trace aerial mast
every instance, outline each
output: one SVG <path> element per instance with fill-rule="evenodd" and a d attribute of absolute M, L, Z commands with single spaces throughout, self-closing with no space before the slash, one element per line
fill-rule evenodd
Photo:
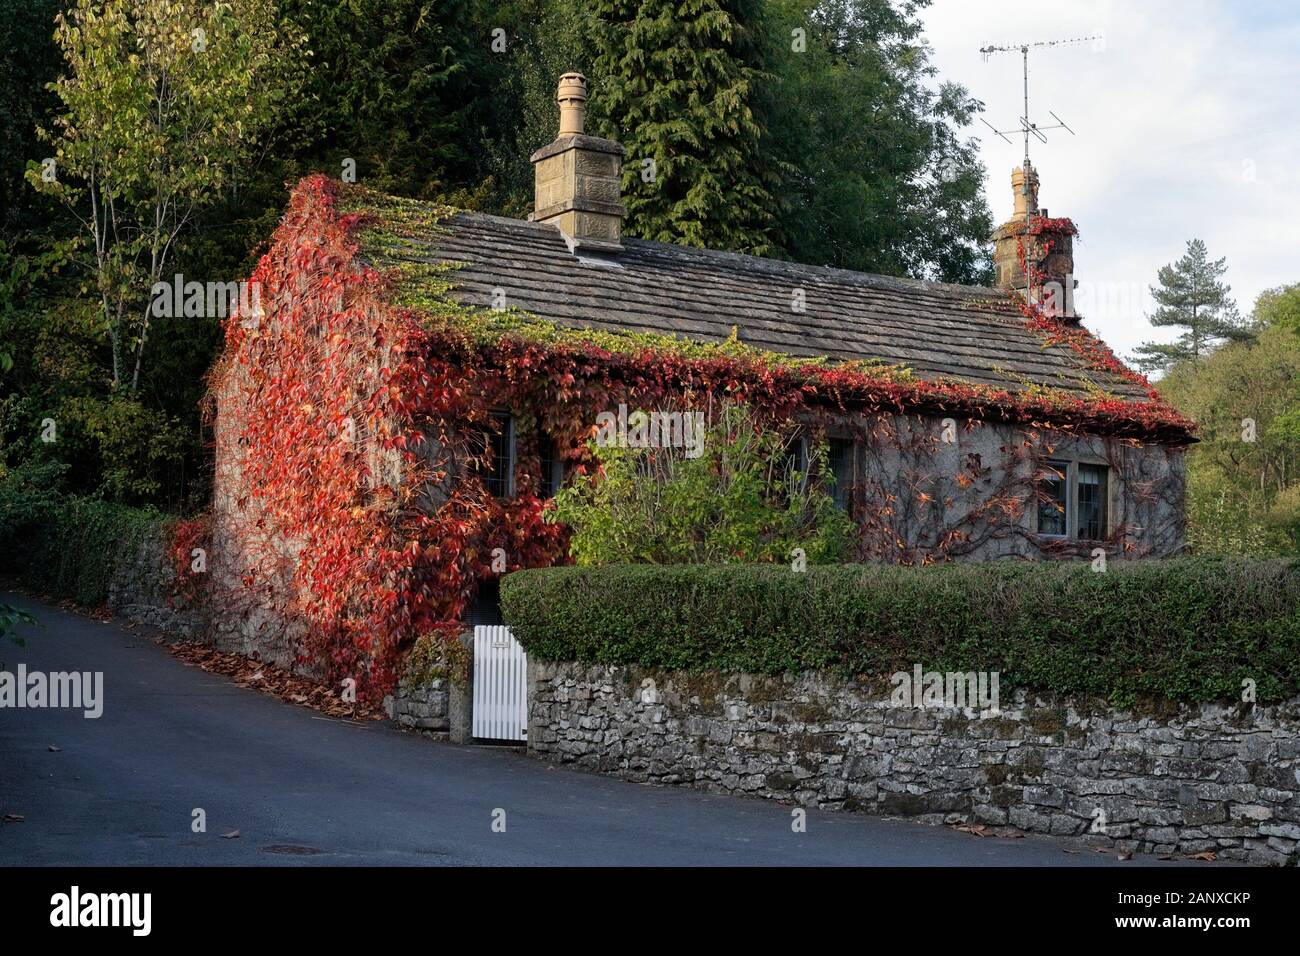
<path fill-rule="evenodd" d="M 1022 57 L 1023 97 L 1023 113 L 1019 120 L 1019 129 L 999 130 L 986 120 L 982 120 L 994 133 L 1010 144 L 1007 133 L 1022 132 L 1024 142 L 1024 161 L 1027 173 L 1030 165 L 1030 136 L 1034 136 L 1043 143 L 1047 143 L 1046 130 L 1063 129 L 1075 136 L 1074 132 L 1055 112 L 1047 111 L 1056 122 L 1047 126 L 1033 122 L 1030 115 L 1028 71 L 1028 56 L 1031 49 L 1051 47 L 1103 40 L 1101 34 L 1084 37 L 1031 42 L 1007 45 L 991 45 L 979 48 L 986 61 L 994 54 L 1005 52 L 1019 52 Z"/>
<path fill-rule="evenodd" d="M 1028 58 L 1030 50 L 1104 40 L 1100 34 L 1091 36 L 1030 42 L 1006 45 L 989 45 L 979 49 L 986 62 L 994 54 L 1006 52 L 1019 52 L 1022 57 L 1023 101 L 1023 112 L 1019 120 L 1019 128 L 999 130 L 986 120 L 982 120 L 994 133 L 1008 143 L 1013 144 L 1007 134 L 1018 132 L 1023 135 L 1023 178 L 1021 188 L 1025 199 L 1026 216 L 1031 217 L 1037 214 L 1034 185 L 1035 178 L 1030 160 L 1030 141 L 1031 135 L 1043 143 L 1047 142 L 1046 131 L 1063 129 L 1073 135 L 1074 131 L 1056 114 L 1049 110 L 1049 114 L 1055 122 L 1046 126 L 1031 120 L 1029 99 Z M 1026 266 L 1025 285 L 1025 297 L 1027 302 L 1032 294 L 1029 270 Z"/>

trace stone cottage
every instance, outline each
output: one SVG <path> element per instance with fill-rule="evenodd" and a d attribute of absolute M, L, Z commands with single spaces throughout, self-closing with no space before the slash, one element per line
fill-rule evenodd
<path fill-rule="evenodd" d="M 1038 208 L 1036 170 L 1015 170 L 1015 215 L 994 234 L 997 286 L 985 288 L 887 277 L 626 237 L 621 189 L 648 187 L 624 175 L 621 144 L 584 134 L 586 82 L 568 73 L 559 83 L 560 135 L 531 156 L 536 172 L 535 211 L 524 221 L 386 197 L 315 175 L 302 182 L 254 278 L 261 290 L 258 312 L 231 318 L 225 355 L 213 376 L 217 465 L 214 516 L 215 578 L 233 609 L 224 636 L 235 648 L 337 674 L 354 674 L 377 694 L 392 684 L 402 657 L 428 635 L 450 633 L 468 618 L 489 619 L 493 584 L 503 571 L 565 560 L 564 530 L 544 521 L 548 498 L 581 468 L 598 415 L 619 409 L 709 408 L 725 398 L 750 404 L 805 449 L 809 440 L 828 443 L 824 481 L 861 529 L 859 559 L 912 563 L 959 559 L 1136 557 L 1172 555 L 1183 547 L 1183 456 L 1192 428 L 1062 307 L 1073 283 L 1072 224 Z"/>

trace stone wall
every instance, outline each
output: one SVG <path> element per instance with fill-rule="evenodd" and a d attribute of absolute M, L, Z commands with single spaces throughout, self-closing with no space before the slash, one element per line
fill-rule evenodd
<path fill-rule="evenodd" d="M 869 527 L 885 521 L 879 501 L 913 502 L 920 491 L 929 496 L 930 506 L 894 507 L 883 527 L 883 542 L 869 535 L 867 552 L 891 563 L 939 554 L 956 560 L 1043 559 L 1089 559 L 1094 548 L 1102 546 L 1111 559 L 1173 556 L 1184 547 L 1185 463 L 1183 450 L 1159 444 L 1133 444 L 1114 437 L 1069 434 L 1046 429 L 1035 431 L 1032 441 L 1026 429 L 1001 423 L 966 423 L 957 420 L 953 442 L 941 441 L 942 418 L 896 415 L 887 419 L 891 441 L 861 448 L 854 484 L 859 518 L 870 515 Z M 1106 504 L 1108 530 L 1104 542 L 1040 537 L 1034 500 L 1035 476 L 1042 458 L 1105 465 L 1109 470 Z M 988 507 L 995 499 L 1021 503 L 1023 509 L 1014 516 L 1001 507 Z M 938 542 L 944 532 L 957 532 L 961 541 L 940 548 Z M 898 552 L 890 551 L 889 541 L 903 542 Z"/>
<path fill-rule="evenodd" d="M 453 743 L 470 743 L 472 738 L 472 670 L 461 680 L 454 680 L 444 676 L 435 676 L 404 679 L 384 701 L 384 709 L 389 717 L 402 727 L 450 739 Z M 466 653 L 472 656 L 473 630 L 468 629 L 460 635 L 459 640 Z M 445 668 L 438 671 L 445 674 Z"/>
<path fill-rule="evenodd" d="M 207 631 L 207 620 L 202 608 L 190 606 L 173 593 L 176 575 L 167 553 L 168 541 L 166 526 L 161 523 L 157 528 L 144 535 L 138 547 L 122 549 L 108 585 L 107 606 L 116 615 L 138 625 L 155 628 L 173 636 L 189 639 L 201 639 Z"/>
<path fill-rule="evenodd" d="M 402 727 L 437 734 L 447 734 L 450 730 L 449 707 L 450 687 L 445 679 L 435 679 L 428 682 L 415 685 L 401 685 L 384 700 L 384 708 L 389 718 Z"/>
<path fill-rule="evenodd" d="M 1191 854 L 1213 851 L 1220 858 L 1266 864 L 1296 863 L 1300 824 L 1300 700 L 1273 707 L 1207 705 L 1147 713 L 1016 695 L 996 716 L 981 717 L 970 710 L 892 706 L 883 692 L 823 675 L 777 678 L 743 674 L 702 674 L 529 661 L 529 751 L 537 756 L 642 782 L 691 786 L 708 791 L 795 801 L 801 805 L 914 817 L 928 823 L 980 823 L 1054 835 L 1083 835 L 1121 851 Z"/>

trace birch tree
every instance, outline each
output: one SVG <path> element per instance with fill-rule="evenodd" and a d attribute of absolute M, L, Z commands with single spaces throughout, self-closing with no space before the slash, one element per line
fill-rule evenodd
<path fill-rule="evenodd" d="M 66 204 L 83 227 L 78 260 L 91 277 L 111 349 L 113 387 L 137 389 L 150 322 L 150 289 L 165 276 L 180 236 L 201 209 L 234 183 L 296 87 L 305 50 L 303 39 L 290 30 L 283 33 L 271 0 L 74 0 L 55 20 L 55 40 L 63 55 L 66 73 L 50 86 L 62 106 L 51 127 L 37 130 L 51 154 L 28 164 L 27 181 Z"/>

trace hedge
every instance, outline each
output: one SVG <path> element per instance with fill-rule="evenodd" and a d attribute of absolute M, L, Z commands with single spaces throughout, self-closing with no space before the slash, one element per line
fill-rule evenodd
<path fill-rule="evenodd" d="M 564 567 L 518 571 L 502 579 L 501 600 L 504 619 L 529 653 L 543 659 L 681 669 L 778 673 L 825 669 L 850 678 L 881 679 L 919 663 L 928 671 L 997 671 L 1002 691 L 1019 686 L 1047 692 L 1094 695 L 1125 706 L 1146 695 L 1181 701 L 1241 700 L 1244 679 L 1254 679 L 1261 704 L 1300 694 L 1300 559 L 1203 558 L 1110 562 L 1105 572 L 1094 572 L 1088 562 L 951 564 L 921 568 L 863 565 L 812 567 L 800 574 L 782 566 L 646 566 Z"/>
<path fill-rule="evenodd" d="M 43 594 L 70 599 L 83 606 L 97 608 L 107 600 L 109 583 L 122 562 L 133 559 L 146 535 L 156 533 L 167 517 L 154 510 L 134 508 L 94 499 L 66 497 L 43 519 L 22 529 L 14 540 L 19 575 L 26 585 Z"/>

